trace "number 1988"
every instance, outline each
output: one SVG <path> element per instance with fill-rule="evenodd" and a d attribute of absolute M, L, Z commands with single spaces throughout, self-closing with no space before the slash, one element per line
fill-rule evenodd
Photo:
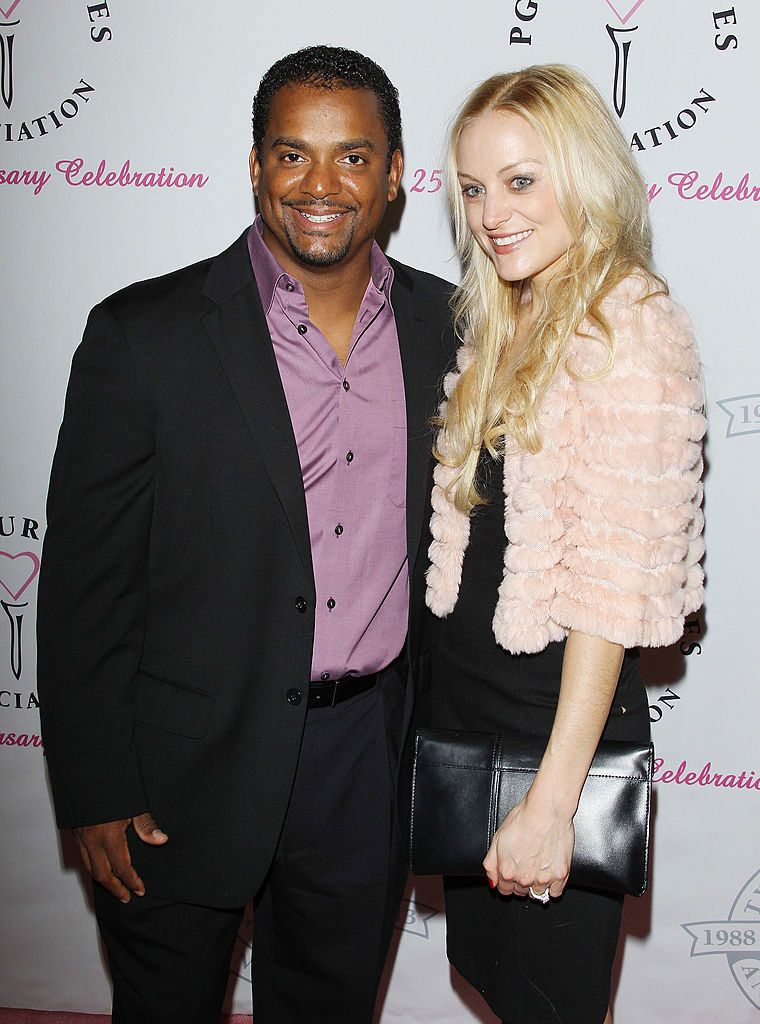
<path fill-rule="evenodd" d="M 704 930 L 704 944 L 707 946 L 715 946 L 719 947 L 728 945 L 733 947 L 748 946 L 754 945 L 756 941 L 756 931 L 752 928 L 718 929 L 714 930 L 709 928 Z"/>

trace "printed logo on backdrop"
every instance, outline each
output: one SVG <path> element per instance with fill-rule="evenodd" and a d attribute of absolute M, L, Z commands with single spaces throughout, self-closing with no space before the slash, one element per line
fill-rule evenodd
<path fill-rule="evenodd" d="M 692 939 L 690 954 L 692 958 L 704 956 L 725 957 L 733 979 L 743 993 L 756 1009 L 760 1010 L 760 869 L 741 888 L 725 918 L 686 923 L 681 926 Z"/>
<path fill-rule="evenodd" d="M 729 54 L 739 47 L 740 30 L 739 5 L 725 6 L 702 0 L 687 16 L 695 37 L 701 41 L 701 50 L 695 54 L 695 77 L 692 83 L 677 84 L 681 95 L 674 94 L 673 106 L 681 108 L 663 117 L 660 110 L 654 112 L 659 122 L 647 128 L 637 128 L 630 136 L 630 148 L 637 153 L 674 142 L 696 127 L 720 105 L 723 87 L 730 82 L 733 69 L 729 57 L 721 58 L 721 77 L 715 81 L 715 66 L 708 67 L 708 56 L 716 52 Z M 613 48 L 610 93 L 611 103 L 618 117 L 623 118 L 631 91 L 637 82 L 644 80 L 647 88 L 661 102 L 662 90 L 652 91 L 650 72 L 652 62 L 646 48 L 652 32 L 663 32 L 660 20 L 647 27 L 639 23 L 653 5 L 644 0 L 601 0 L 607 9 L 608 18 L 605 27 Z M 760 201 L 760 187 L 753 186 L 748 172 L 731 181 L 725 181 L 721 170 L 706 172 L 690 168 L 675 170 L 667 176 L 667 183 L 682 200 L 729 202 Z M 675 38 L 683 30 L 684 15 L 679 11 L 672 14 L 675 19 L 672 29 Z M 663 185 L 655 183 L 647 185 L 650 203 L 663 191 Z"/>
<path fill-rule="evenodd" d="M 0 121 L 0 141 L 6 143 L 28 143 L 47 136 L 59 137 L 58 133 L 83 112 L 99 94 L 95 54 L 108 52 L 108 45 L 114 38 L 111 7 L 115 6 L 115 0 L 68 0 L 67 4 L 43 5 L 33 0 L 0 0 L 0 112 L 6 120 Z M 89 163 L 77 153 L 68 153 L 51 166 L 42 167 L 27 163 L 20 167 L 0 166 L 0 185 L 20 187 L 38 196 L 54 178 L 66 186 L 79 188 L 200 189 L 208 182 L 208 175 L 175 168 L 167 162 L 161 167 L 135 167 L 130 159 L 112 160 L 96 157 Z M 60 44 L 65 41 L 66 65 L 70 70 L 70 80 L 48 86 L 46 77 L 38 71 L 49 66 L 44 55 L 50 48 Z M 22 155 L 26 161 L 27 148 L 5 146 L 5 157 Z M 45 94 L 53 88 L 57 91 L 56 99 Z"/>
<path fill-rule="evenodd" d="M 708 74 L 706 57 L 715 50 L 728 54 L 738 48 L 740 36 L 740 4 L 726 6 L 703 0 L 692 4 L 687 17 L 680 10 L 663 12 L 662 6 L 643 0 L 597 0 L 599 13 L 605 19 L 601 22 L 611 45 L 609 100 L 618 117 L 623 118 L 631 92 L 639 81 L 645 80 L 647 91 L 660 98 L 663 90 L 652 90 L 651 73 L 652 61 L 646 47 L 654 32 L 672 31 L 675 35 L 681 32 L 685 16 L 703 49 L 694 55 L 695 79 L 692 83 L 678 83 L 682 95 L 675 98 L 676 111 L 657 112 L 657 123 L 648 128 L 639 128 L 632 133 L 630 144 L 634 152 L 655 148 L 678 139 L 683 134 L 691 131 L 720 102 L 721 86 L 731 75 L 730 58 L 721 81 L 703 81 L 698 76 Z M 541 10 L 540 0 L 516 0 L 513 10 L 514 23 L 509 35 L 509 46 L 531 46 Z M 647 26 L 645 17 L 654 6 L 658 7 L 656 21 L 651 17 Z M 663 27 L 663 14 L 674 18 L 672 26 Z M 663 79 L 668 69 L 662 67 Z"/>
<path fill-rule="evenodd" d="M 233 949 L 229 973 L 245 981 L 250 982 L 252 975 L 252 964 L 253 956 L 252 947 L 253 913 L 250 902 L 246 907 Z"/>
<path fill-rule="evenodd" d="M 726 437 L 730 438 L 750 434 L 760 433 L 760 394 L 749 394 L 720 400 L 716 403 L 726 414 L 728 418 L 726 429 Z"/>
<path fill-rule="evenodd" d="M 760 789 L 760 778 L 755 770 L 744 767 L 738 770 L 736 765 L 731 766 L 730 772 L 715 770 L 711 760 L 704 761 L 698 770 L 691 768 L 686 760 L 682 759 L 675 768 L 667 767 L 667 763 L 663 757 L 654 757 L 652 781 L 663 785 L 692 786 L 722 790 L 734 790 L 743 793 L 753 793 L 752 800 Z"/>
<path fill-rule="evenodd" d="M 20 21 L 10 21 L 21 0 L 15 0 L 5 8 L 0 7 L 0 12 L 2 32 L 0 36 L 0 93 L 7 108 L 10 109 L 13 99 L 13 46 L 15 38 L 14 30 Z"/>
<path fill-rule="evenodd" d="M 29 606 L 31 588 L 39 573 L 40 563 L 38 555 L 31 547 L 32 542 L 39 544 L 39 523 L 34 518 L 11 516 L 0 516 L 0 604 L 6 619 L 5 642 L 7 661 L 11 672 L 17 681 L 21 679 L 24 666 L 23 648 L 25 632 L 24 622 Z M 4 703 L 0 694 L 0 706 L 11 706 Z"/>
<path fill-rule="evenodd" d="M 704 642 L 703 638 L 704 630 L 703 620 L 700 613 L 693 613 L 687 617 L 684 623 L 684 628 L 681 640 L 677 643 L 677 652 L 683 659 L 701 655 Z M 673 711 L 681 706 L 682 695 L 675 691 L 670 685 L 652 701 L 648 707 L 650 723 L 654 724 L 661 721 Z M 656 685 L 657 679 L 649 679 L 649 675 L 642 665 L 642 672 L 648 685 Z"/>
<path fill-rule="evenodd" d="M 604 0 L 608 16 L 612 14 L 605 27 L 613 47 L 614 59 L 612 70 L 611 97 L 612 105 L 618 117 L 622 118 L 625 112 L 633 78 L 632 67 L 638 68 L 637 82 L 646 76 L 647 90 L 651 89 L 649 74 L 651 63 L 646 51 L 648 32 L 640 29 L 638 22 L 645 0 Z M 705 83 L 697 79 L 690 88 L 690 96 L 677 113 L 671 114 L 652 127 L 635 131 L 631 137 L 631 148 L 638 152 L 673 141 L 692 129 L 704 115 L 708 115 L 719 98 L 720 90 L 712 82 Z M 714 10 L 714 5 L 703 2 L 704 11 L 698 10 L 690 14 L 695 26 L 706 25 L 702 32 L 704 58 L 712 48 L 724 51 L 738 48 L 738 36 L 731 28 L 738 25 L 736 6 L 720 11 Z M 696 74 L 701 74 L 699 55 L 697 53 Z"/>
<path fill-rule="evenodd" d="M 628 62 L 630 48 L 632 43 L 631 34 L 637 31 L 638 26 L 626 27 L 627 23 L 642 5 L 645 0 L 639 0 L 631 5 L 626 4 L 620 12 L 610 0 L 605 1 L 621 26 L 607 24 L 606 28 L 614 47 L 615 55 L 615 61 L 612 96 L 614 109 L 621 119 L 626 108 L 627 92 Z"/>
<path fill-rule="evenodd" d="M 0 514 L 0 715 L 37 711 L 39 705 L 36 693 L 23 680 L 25 665 L 24 646 L 29 640 L 29 631 L 34 628 L 29 619 L 33 604 L 33 593 L 40 566 L 38 551 L 40 542 L 38 521 L 34 518 Z M 21 731 L 7 731 L 4 721 L 0 730 L 0 745 L 16 749 L 26 747 L 43 747 L 39 734 L 25 731 L 26 721 L 24 717 Z"/>
<path fill-rule="evenodd" d="M 514 16 L 517 22 L 511 29 L 509 39 L 509 45 L 532 45 L 532 39 L 532 23 L 538 14 L 539 6 L 538 0 L 518 0 L 514 5 Z"/>
<path fill-rule="evenodd" d="M 33 0 L 0 1 L 0 94 L 8 120 L 2 123 L 0 138 L 7 143 L 29 141 L 46 136 L 50 132 L 59 130 L 81 113 L 96 92 L 89 70 L 83 76 L 81 67 L 72 72 L 70 82 L 61 86 L 65 91 L 61 100 L 61 91 L 47 111 L 29 110 L 23 94 L 19 96 L 16 84 L 21 64 L 28 73 L 35 66 L 40 67 L 40 55 L 46 46 L 53 45 L 56 34 L 54 25 L 48 40 L 39 40 L 39 24 L 33 24 L 28 17 L 24 23 L 21 18 L 33 4 Z M 66 16 L 82 22 L 82 31 L 86 32 L 90 44 L 97 46 L 111 41 L 113 34 L 110 24 L 110 12 L 108 2 L 84 2 L 66 5 L 71 9 Z M 46 16 L 46 28 L 51 19 Z"/>
<path fill-rule="evenodd" d="M 429 922 L 440 913 L 439 909 L 414 900 L 404 899 L 401 902 L 395 926 L 397 930 L 410 933 L 425 939 L 430 939 Z"/>

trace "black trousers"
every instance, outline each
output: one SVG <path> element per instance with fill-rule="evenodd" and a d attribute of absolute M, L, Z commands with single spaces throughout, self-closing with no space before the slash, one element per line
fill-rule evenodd
<path fill-rule="evenodd" d="M 395 825 L 395 775 L 402 686 L 394 670 L 387 671 L 376 688 L 333 708 L 309 710 L 294 787 L 279 846 L 264 885 L 254 897 L 253 1012 L 257 1024 L 369 1024 L 406 874 Z M 230 910 L 164 902 L 147 894 L 124 905 L 96 885 L 94 906 L 107 951 L 114 989 L 112 1024 L 217 1024 L 228 978 L 229 961 L 244 908 Z"/>

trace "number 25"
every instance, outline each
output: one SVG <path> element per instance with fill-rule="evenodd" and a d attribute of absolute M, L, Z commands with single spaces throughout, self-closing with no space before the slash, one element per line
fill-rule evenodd
<path fill-rule="evenodd" d="M 439 191 L 443 184 L 441 176 L 443 170 L 439 169 L 435 169 L 430 172 L 430 186 L 426 190 L 423 186 L 427 176 L 427 172 L 424 168 L 419 168 L 414 171 L 415 180 L 410 189 L 411 192 L 423 193 L 421 192 L 434 193 Z"/>

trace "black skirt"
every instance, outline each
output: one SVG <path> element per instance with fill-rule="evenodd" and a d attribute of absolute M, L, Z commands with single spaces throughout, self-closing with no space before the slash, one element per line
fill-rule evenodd
<path fill-rule="evenodd" d="M 620 927 L 622 898 L 616 895 L 568 886 L 560 899 L 545 905 L 518 896 L 505 897 L 489 889 L 485 876 L 481 879 L 445 878 L 448 959 L 484 997 L 493 1010 L 508 1024 L 602 1024 L 609 1002 L 611 973 Z M 513 655 L 497 645 L 491 627 L 504 569 L 505 531 L 502 463 L 485 454 L 480 460 L 479 479 L 488 503 L 474 511 L 458 600 L 453 612 L 443 621 L 429 616 L 430 688 L 422 700 L 417 724 L 440 728 L 496 732 L 505 727 L 549 740 L 558 701 L 564 643 L 551 643 L 540 653 Z M 604 735 L 605 739 L 650 740 L 646 691 L 638 670 L 638 651 L 627 651 Z"/>

